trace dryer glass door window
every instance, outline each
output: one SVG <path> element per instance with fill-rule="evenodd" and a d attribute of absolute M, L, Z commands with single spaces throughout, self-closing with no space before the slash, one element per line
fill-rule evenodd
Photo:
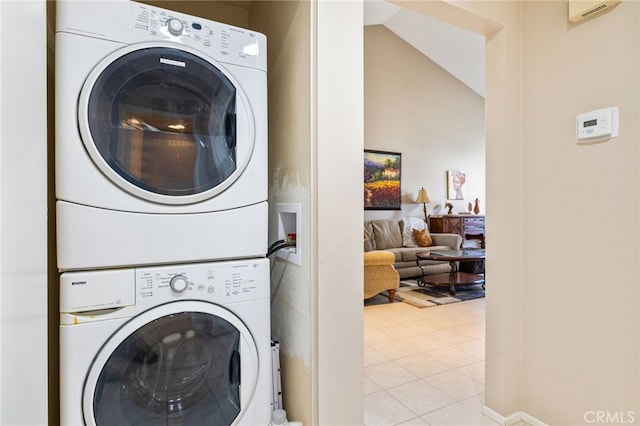
<path fill-rule="evenodd" d="M 98 377 L 93 400 L 94 419 L 97 425 L 152 424 L 208 425 L 231 425 L 240 412 L 240 347 L 241 333 L 236 327 L 224 319 L 213 315 L 197 312 L 181 312 L 159 318 L 138 329 L 122 342 L 108 359 Z"/>
<path fill-rule="evenodd" d="M 191 53 L 173 48 L 155 47 L 132 51 L 114 60 L 100 73 L 92 87 L 87 106 L 88 122 L 92 143 L 108 166 L 126 181 L 145 191 L 166 196 L 188 196 L 205 192 L 219 185 L 232 175 L 238 166 L 236 148 L 236 89 L 228 77 L 211 63 Z"/>

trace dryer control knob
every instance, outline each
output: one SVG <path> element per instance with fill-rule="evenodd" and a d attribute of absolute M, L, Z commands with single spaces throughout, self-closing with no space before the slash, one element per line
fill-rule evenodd
<path fill-rule="evenodd" d="M 188 287 L 189 283 L 187 279 L 188 278 L 183 275 L 176 275 L 170 279 L 170 286 L 173 291 L 177 293 L 180 293 L 185 291 Z"/>
<path fill-rule="evenodd" d="M 178 19 L 174 18 L 170 18 L 167 22 L 168 29 L 171 34 L 178 36 L 182 34 L 184 27 L 183 23 Z"/>

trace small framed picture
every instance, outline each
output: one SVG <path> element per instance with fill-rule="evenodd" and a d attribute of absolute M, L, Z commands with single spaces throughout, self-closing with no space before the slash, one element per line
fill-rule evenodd
<path fill-rule="evenodd" d="M 464 172 L 457 170 L 446 170 L 447 178 L 447 199 L 452 200 L 464 200 L 464 186 L 466 182 L 466 175 Z"/>

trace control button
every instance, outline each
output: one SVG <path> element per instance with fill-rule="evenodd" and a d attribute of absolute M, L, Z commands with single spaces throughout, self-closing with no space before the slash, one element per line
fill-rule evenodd
<path fill-rule="evenodd" d="M 209 39 L 205 39 L 203 43 L 204 43 L 205 46 L 209 47 L 211 43 Z"/>
<path fill-rule="evenodd" d="M 180 293 L 185 291 L 188 287 L 189 283 L 187 279 L 184 275 L 176 275 L 170 279 L 170 286 L 173 291 L 177 293 Z"/>
<path fill-rule="evenodd" d="M 215 289 L 214 286 L 209 286 L 208 288 L 208 292 L 210 293 L 214 293 Z"/>
<path fill-rule="evenodd" d="M 182 34 L 184 28 L 183 23 L 179 20 L 174 18 L 170 18 L 167 22 L 168 29 L 171 34 L 178 36 Z"/>

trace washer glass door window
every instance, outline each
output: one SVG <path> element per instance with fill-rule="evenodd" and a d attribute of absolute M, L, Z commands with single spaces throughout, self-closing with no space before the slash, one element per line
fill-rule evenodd
<path fill-rule="evenodd" d="M 245 97 L 230 75 L 224 72 L 220 65 L 207 60 L 193 52 L 172 47 L 157 47 L 125 48 L 106 58 L 92 72 L 85 83 L 80 99 L 78 117 L 84 144 L 96 164 L 114 182 L 135 195 L 154 201 L 163 201 L 170 204 L 185 204 L 207 198 L 225 189 L 238 175 L 248 160 L 253 146 L 253 131 L 249 132 L 249 141 L 238 141 L 237 121 L 241 120 L 243 126 L 252 128 L 253 122 Z"/>
<path fill-rule="evenodd" d="M 241 384 L 241 355 L 256 359 L 257 353 L 245 344 L 249 332 L 236 317 L 226 319 L 209 313 L 191 311 L 173 313 L 153 320 L 131 332 L 125 326 L 119 330 L 102 349 L 93 364 L 85 384 L 84 409 L 88 424 L 107 425 L 141 424 L 220 425 L 232 425 L 243 410 L 241 403 L 243 386 L 252 391 L 252 378 Z"/>

